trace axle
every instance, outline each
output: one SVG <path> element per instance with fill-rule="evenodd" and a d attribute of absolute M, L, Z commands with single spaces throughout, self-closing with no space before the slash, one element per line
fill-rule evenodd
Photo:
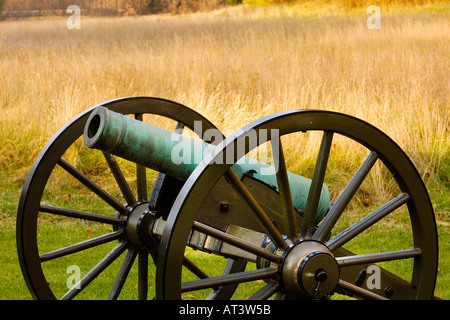
<path fill-rule="evenodd" d="M 109 110 L 104 107 L 98 107 L 91 114 L 86 124 L 84 132 L 84 142 L 87 147 L 94 148 L 123 158 L 163 173 L 174 178 L 185 181 L 194 170 L 202 159 L 216 147 L 214 145 L 201 141 L 188 138 L 177 133 L 168 131 Z M 249 174 L 265 183 L 278 189 L 276 174 L 276 168 L 265 163 L 244 157 L 243 157 L 231 167 L 238 177 L 242 178 L 245 173 Z M 306 202 L 311 183 L 310 179 L 289 172 L 288 176 L 294 207 L 301 211 L 305 210 Z M 325 215 L 330 207 L 328 187 L 324 183 L 316 216 L 316 222 L 320 221 Z"/>

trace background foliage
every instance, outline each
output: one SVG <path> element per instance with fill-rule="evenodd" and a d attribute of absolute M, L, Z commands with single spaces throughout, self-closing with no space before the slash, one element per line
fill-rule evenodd
<path fill-rule="evenodd" d="M 0 10 L 9 11 L 18 11 L 39 10 L 38 15 L 48 15 L 55 14 L 55 9 L 64 15 L 68 5 L 76 5 L 80 7 L 83 12 L 92 15 L 127 15 L 146 14 L 165 13 L 180 14 L 201 11 L 208 11 L 231 5 L 246 4 L 253 6 L 266 6 L 276 4 L 292 4 L 309 3 L 322 5 L 331 3 L 337 5 L 349 8 L 360 7 L 366 7 L 370 5 L 384 5 L 407 4 L 419 5 L 430 4 L 437 2 L 442 2 L 442 0 L 13 0 L 0 0 Z M 15 16 L 19 16 L 18 12 Z"/>

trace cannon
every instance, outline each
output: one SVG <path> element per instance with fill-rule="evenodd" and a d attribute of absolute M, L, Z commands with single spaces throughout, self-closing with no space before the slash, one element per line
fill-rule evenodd
<path fill-rule="evenodd" d="M 189 177 L 206 154 L 212 152 L 214 145 L 185 137 L 175 132 L 171 132 L 125 116 L 119 113 L 112 112 L 105 108 L 100 107 L 92 112 L 85 127 L 84 136 L 84 142 L 86 146 L 98 149 L 129 160 L 162 173 L 173 178 L 184 181 Z M 244 174 L 251 176 L 275 189 L 278 188 L 275 168 L 264 163 L 244 157 L 243 148 L 236 150 L 237 156 L 241 161 L 233 163 L 232 170 L 242 181 Z M 301 211 L 305 210 L 307 194 L 310 188 L 310 180 L 292 173 L 288 172 L 290 188 L 293 194 L 294 207 Z M 317 211 L 316 217 L 319 222 L 329 209 L 329 194 L 326 185 L 322 185 L 321 197 Z M 211 134 L 207 136 L 221 136 L 215 129 L 216 134 Z M 226 159 L 220 159 L 219 163 L 226 163 Z M 254 139 L 257 135 L 248 135 Z"/>
<path fill-rule="evenodd" d="M 44 147 L 33 164 L 25 182 L 18 208 L 17 229 L 18 254 L 24 278 L 33 297 L 39 299 L 91 298 L 92 292 L 104 291 L 107 299 L 146 299 L 153 295 L 156 299 L 327 299 L 346 296 L 362 299 L 433 299 L 437 270 L 438 245 L 434 212 L 425 186 L 411 161 L 398 145 L 378 129 L 359 119 L 340 113 L 317 110 L 296 110 L 281 112 L 250 123 L 226 138 L 211 122 L 193 110 L 178 103 L 158 98 L 134 97 L 110 101 L 88 109 L 70 121 L 54 135 Z M 335 140 L 348 139 L 364 157 L 359 169 L 349 174 L 339 192 L 330 193 L 325 182 L 327 164 Z M 312 132 L 318 135 L 317 159 L 311 177 L 304 177 L 288 169 L 284 139 L 290 136 L 295 138 Z M 381 191 L 388 202 L 367 212 L 347 214 L 352 201 L 371 172 L 392 174 L 392 189 Z M 393 213 L 401 216 L 406 229 L 395 243 L 386 243 L 383 235 Z M 269 144 L 273 165 L 251 159 L 249 152 Z M 147 114 L 174 120 L 174 133 L 146 122 Z M 78 196 L 58 189 L 67 180 L 69 184 L 79 183 Z M 194 140 L 181 134 L 189 129 L 197 136 Z M 83 159 L 95 166 L 92 171 L 81 163 Z M 381 224 L 377 232 L 366 233 Z M 85 271 L 71 274 L 77 267 Z M 63 236 L 55 237 L 56 232 L 62 232 Z"/>

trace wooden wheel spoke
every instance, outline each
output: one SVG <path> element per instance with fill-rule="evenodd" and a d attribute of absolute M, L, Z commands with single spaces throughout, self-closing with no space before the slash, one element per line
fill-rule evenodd
<path fill-rule="evenodd" d="M 200 279 L 205 279 L 210 278 L 203 270 L 192 261 L 185 256 L 183 259 L 183 266 L 185 267 L 192 273 Z M 213 290 L 218 290 L 221 288 L 219 287 L 212 287 Z"/>
<path fill-rule="evenodd" d="M 125 251 L 127 245 L 125 242 L 121 242 L 114 248 L 95 266 L 77 283 L 60 299 L 63 300 L 69 300 L 74 298 L 78 294 L 90 283 L 104 270 Z"/>
<path fill-rule="evenodd" d="M 281 257 L 259 246 L 257 246 L 235 236 L 228 234 L 227 233 L 198 222 L 194 222 L 192 228 L 203 233 L 244 250 L 245 250 L 255 255 L 266 259 L 270 261 L 278 263 L 280 261 Z"/>
<path fill-rule="evenodd" d="M 357 255 L 338 257 L 335 259 L 340 267 L 344 267 L 356 265 L 375 263 L 379 262 L 395 260 L 406 259 L 421 256 L 422 252 L 418 247 L 413 249 L 399 250 L 395 251 L 375 253 L 369 254 Z"/>
<path fill-rule="evenodd" d="M 327 236 L 334 226 L 343 212 L 365 178 L 377 160 L 378 158 L 378 154 L 372 151 L 367 157 L 363 163 L 352 178 L 336 202 L 332 207 L 323 220 L 313 235 L 313 240 L 323 241 Z"/>
<path fill-rule="evenodd" d="M 186 267 L 186 268 L 200 279 L 208 278 L 210 277 L 193 262 L 185 256 L 183 262 L 183 266 Z"/>
<path fill-rule="evenodd" d="M 147 189 L 147 181 L 146 168 L 143 166 L 139 164 L 136 165 L 137 187 L 138 201 L 141 202 L 146 201 L 148 200 Z M 141 121 L 143 121 L 143 114 L 137 113 L 139 114 L 135 114 L 135 119 Z"/>
<path fill-rule="evenodd" d="M 181 135 L 183 132 L 185 126 L 183 122 L 179 121 L 178 121 L 175 128 L 174 132 Z"/>
<path fill-rule="evenodd" d="M 67 208 L 57 207 L 45 205 L 40 205 L 39 211 L 47 213 L 69 217 L 86 220 L 109 224 L 117 226 L 123 225 L 124 221 L 123 219 L 106 216 L 104 215 L 91 213 Z"/>
<path fill-rule="evenodd" d="M 360 297 L 370 300 L 388 300 L 388 299 L 382 296 L 372 292 L 368 290 L 355 285 L 341 279 L 340 279 L 337 286 L 343 289 Z"/>
<path fill-rule="evenodd" d="M 144 251 L 140 251 L 142 252 L 139 252 L 138 263 L 138 299 L 141 300 L 147 300 L 148 292 L 148 252 Z"/>
<path fill-rule="evenodd" d="M 340 233 L 325 243 L 328 248 L 332 251 L 340 247 L 355 237 L 374 224 L 401 206 L 408 201 L 410 195 L 403 193 L 398 196 L 353 225 Z"/>
<path fill-rule="evenodd" d="M 274 277 L 277 273 L 277 269 L 271 268 L 264 268 L 255 270 L 233 273 L 216 277 L 207 278 L 194 281 L 190 282 L 182 283 L 181 287 L 181 291 L 184 292 L 199 290 L 209 288 L 218 287 L 224 285 L 246 282 L 264 279 Z"/>
<path fill-rule="evenodd" d="M 103 152 L 103 154 L 118 185 L 128 205 L 132 205 L 137 202 L 136 201 L 136 200 L 131 189 L 122 172 L 117 162 L 114 157 L 110 154 L 105 152 Z"/>
<path fill-rule="evenodd" d="M 103 235 L 87 240 L 65 247 L 57 250 L 40 255 L 41 262 L 51 260 L 91 248 L 111 241 L 119 239 L 122 235 L 124 231 L 115 231 L 110 233 Z"/>
<path fill-rule="evenodd" d="M 108 300 L 116 300 L 118 297 L 128 276 L 129 272 L 130 271 L 136 257 L 137 253 L 134 249 L 130 249 L 125 257 L 121 267 L 117 276 L 114 283 L 110 293 L 108 297 Z"/>
<path fill-rule="evenodd" d="M 333 136 L 333 132 L 324 131 L 315 168 L 309 192 L 305 209 L 303 223 L 301 229 L 300 238 L 310 239 L 314 230 L 318 206 L 323 187 L 323 183 L 326 169 Z"/>
<path fill-rule="evenodd" d="M 137 164 L 136 167 L 137 182 L 138 200 L 139 202 L 146 201 L 148 200 L 147 193 L 146 169 L 144 166 Z"/>
<path fill-rule="evenodd" d="M 279 291 L 280 287 L 279 282 L 269 282 L 269 283 L 259 290 L 248 299 L 250 300 L 266 300 Z"/>
<path fill-rule="evenodd" d="M 266 231 L 268 235 L 271 239 L 274 244 L 279 248 L 284 249 L 288 247 L 288 245 L 279 231 L 272 222 L 268 216 L 261 207 L 237 176 L 231 169 L 228 169 L 226 173 L 226 177 L 230 180 L 236 191 L 237 191 L 250 207 L 258 220 Z"/>
<path fill-rule="evenodd" d="M 298 231 L 297 229 L 296 214 L 293 203 L 292 198 L 291 191 L 289 183 L 288 174 L 286 167 L 284 155 L 281 143 L 280 136 L 278 139 L 271 140 L 272 151 L 275 167 L 277 171 L 276 174 L 277 182 L 281 200 L 281 206 L 283 211 L 283 215 L 285 230 L 287 230 L 287 234 L 290 239 L 297 240 L 297 235 Z"/>
<path fill-rule="evenodd" d="M 127 213 L 127 208 L 103 189 L 96 184 L 77 169 L 70 164 L 68 162 L 61 158 L 58 162 L 59 165 L 70 174 L 84 185 L 87 187 L 112 207 L 121 213 Z"/>

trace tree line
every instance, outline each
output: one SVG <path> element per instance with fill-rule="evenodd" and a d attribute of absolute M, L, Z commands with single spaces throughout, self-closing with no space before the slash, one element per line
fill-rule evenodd
<path fill-rule="evenodd" d="M 227 0 L 0 0 L 0 11 L 17 13 L 22 12 L 34 12 L 40 15 L 44 15 L 53 14 L 58 12 L 65 13 L 65 10 L 71 5 L 78 5 L 84 14 L 95 15 L 125 15 L 148 14 L 167 12 L 175 14 L 193 12 L 201 10 L 212 10 L 224 6 Z"/>
<path fill-rule="evenodd" d="M 243 3 L 247 3 L 255 5 L 263 5 L 281 3 L 292 3 L 311 2 L 311 0 L 0 0 L 0 14 L 3 9 L 3 17 L 7 11 L 14 17 L 14 14 L 20 15 L 20 13 L 33 13 L 33 15 L 53 15 L 56 13 L 64 14 L 69 5 L 75 5 L 79 6 L 83 13 L 89 15 L 131 15 L 144 14 L 167 13 L 177 14 L 201 11 L 207 11 L 217 9 L 226 5 L 233 5 Z M 366 6 L 372 4 L 382 4 L 403 3 L 422 4 L 435 2 L 444 0 L 319 0 L 325 2 L 338 3 L 347 7 L 353 7 Z"/>

